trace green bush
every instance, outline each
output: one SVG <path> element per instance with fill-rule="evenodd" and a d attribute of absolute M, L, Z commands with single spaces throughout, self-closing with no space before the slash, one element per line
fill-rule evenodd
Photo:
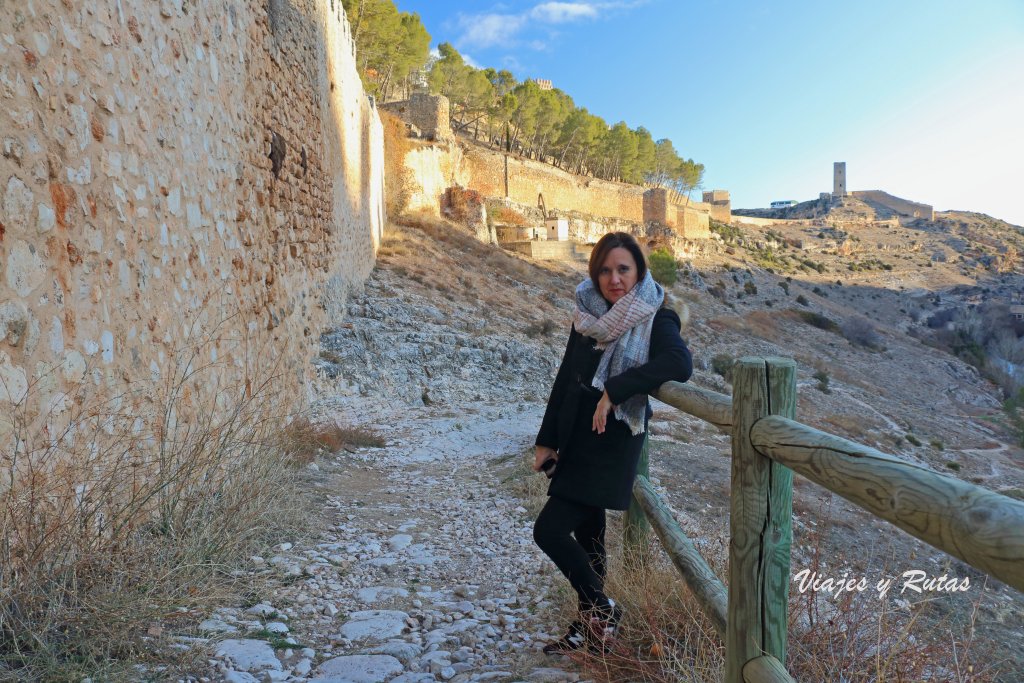
<path fill-rule="evenodd" d="M 675 259 L 671 252 L 666 248 L 660 248 L 653 251 L 648 258 L 649 265 L 653 278 L 658 282 L 664 286 L 670 286 L 676 282 L 677 278 L 677 267 Z"/>
<path fill-rule="evenodd" d="M 726 354 L 717 354 L 712 359 L 711 363 L 713 371 L 723 377 L 726 381 L 731 383 L 732 370 L 735 360 L 730 356 Z"/>
<path fill-rule="evenodd" d="M 805 306 L 809 305 L 809 300 L 803 294 L 797 295 L 796 302 L 799 304 Z"/>
<path fill-rule="evenodd" d="M 812 377 L 818 381 L 818 385 L 816 388 L 823 393 L 828 394 L 832 392 L 829 386 L 830 377 L 828 372 L 824 370 L 817 370 Z"/>
<path fill-rule="evenodd" d="M 757 295 L 758 291 L 757 287 L 754 282 L 748 280 L 744 284 L 744 291 L 749 295 Z"/>
<path fill-rule="evenodd" d="M 802 321 L 810 325 L 827 331 L 838 332 L 839 328 L 837 323 L 823 314 L 812 311 L 796 311 Z"/>
<path fill-rule="evenodd" d="M 905 439 L 913 446 L 921 446 L 922 444 L 920 440 L 912 434 L 909 433 L 905 435 Z"/>

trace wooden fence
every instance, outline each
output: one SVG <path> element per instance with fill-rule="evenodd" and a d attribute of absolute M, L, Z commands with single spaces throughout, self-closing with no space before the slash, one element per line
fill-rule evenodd
<path fill-rule="evenodd" d="M 625 544 L 637 551 L 651 527 L 726 645 L 725 683 L 773 683 L 793 680 L 784 667 L 787 641 L 787 612 L 792 534 L 792 483 L 794 471 L 920 539 L 1024 592 L 1024 503 L 794 421 L 796 406 L 796 364 L 784 358 L 742 358 L 733 365 L 733 398 L 687 384 L 668 382 L 653 397 L 732 433 L 728 591 L 677 524 L 648 479 L 646 449 L 633 490 L 633 504 L 626 515 Z"/>

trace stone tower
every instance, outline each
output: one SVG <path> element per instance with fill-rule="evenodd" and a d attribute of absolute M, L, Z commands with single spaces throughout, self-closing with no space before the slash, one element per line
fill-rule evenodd
<path fill-rule="evenodd" d="M 837 197 L 847 196 L 846 167 L 846 162 L 834 162 L 834 184 L 833 195 Z"/>

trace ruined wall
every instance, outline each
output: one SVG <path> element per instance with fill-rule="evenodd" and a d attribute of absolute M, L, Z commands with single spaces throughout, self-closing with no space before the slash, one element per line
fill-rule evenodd
<path fill-rule="evenodd" d="M 522 204 L 536 206 L 541 193 L 549 211 L 576 211 L 603 217 L 611 217 L 643 223 L 643 188 L 630 185 L 577 176 L 546 164 L 512 155 L 508 156 L 508 193 L 505 187 L 505 154 L 472 145 L 467 147 L 464 156 L 470 187 L 486 196 L 505 197 Z"/>
<path fill-rule="evenodd" d="M 436 216 L 440 215 L 441 199 L 447 188 L 457 185 L 468 188 L 470 180 L 468 169 L 462 162 L 463 157 L 461 148 L 456 145 L 438 146 L 413 142 L 405 158 L 406 173 L 404 180 L 408 185 L 405 192 L 408 197 L 407 209 L 411 211 L 421 211 Z"/>
<path fill-rule="evenodd" d="M 680 237 L 691 240 L 704 239 L 710 239 L 710 231 L 709 212 L 699 206 L 692 205 L 697 203 L 693 203 L 689 206 L 677 206 L 677 216 L 675 228 Z"/>
<path fill-rule="evenodd" d="M 355 71 L 352 42 L 341 4 L 330 0 L 194 1 L 109 0 L 86 3 L 37 0 L 0 3 L 0 236 L 0 452 L 9 446 L 13 403 L 26 415 L 55 421 L 86 393 L 94 401 L 115 396 L 118 411 L 146 413 L 146 382 L 158 383 L 186 361 L 181 351 L 204 339 L 194 362 L 210 368 L 182 393 L 179 418 L 217 391 L 275 374 L 274 390 L 282 406 L 301 407 L 320 330 L 341 316 L 346 293 L 369 275 L 383 225 L 383 129 Z"/>
<path fill-rule="evenodd" d="M 934 220 L 934 211 L 932 206 L 903 199 L 879 190 L 857 191 L 848 193 L 856 198 L 874 202 L 887 207 L 901 214 L 914 217 L 920 217 L 930 220 Z"/>
<path fill-rule="evenodd" d="M 450 125 L 450 103 L 446 97 L 438 95 L 431 95 L 424 93 L 413 93 L 408 100 L 385 103 L 380 105 L 381 109 L 393 113 L 415 127 L 416 133 L 425 139 L 437 141 L 446 141 L 454 138 Z"/>

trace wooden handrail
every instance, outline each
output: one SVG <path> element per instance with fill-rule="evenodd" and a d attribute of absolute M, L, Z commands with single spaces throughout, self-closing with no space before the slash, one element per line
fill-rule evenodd
<path fill-rule="evenodd" d="M 636 476 L 633 487 L 634 499 L 640 504 L 654 530 L 672 561 L 692 591 L 705 613 L 710 619 L 720 637 L 724 637 L 726 628 L 727 592 L 725 587 L 676 522 L 648 479 L 643 476 Z"/>
<path fill-rule="evenodd" d="M 732 460 L 730 506 L 730 590 L 726 589 L 679 527 L 645 475 L 636 477 L 633 489 L 634 507 L 643 511 L 671 559 L 726 643 L 725 683 L 794 683 L 784 666 L 788 622 L 786 609 L 790 569 L 792 472 L 796 472 L 922 540 L 1024 592 L 1024 503 L 863 445 L 795 422 L 795 365 L 792 360 L 775 358 L 742 358 L 734 366 L 733 398 L 687 384 L 666 382 L 651 396 L 732 434 Z"/>
<path fill-rule="evenodd" d="M 699 418 L 721 429 L 728 429 L 732 424 L 732 401 L 729 396 L 722 394 L 687 383 L 672 382 L 663 383 L 656 391 L 650 394 L 657 399 L 682 411 Z"/>
<path fill-rule="evenodd" d="M 750 660 L 744 666 L 742 672 L 744 683 L 796 683 L 779 660 L 769 655 L 764 655 Z"/>
<path fill-rule="evenodd" d="M 935 472 L 874 449 L 778 416 L 759 419 L 750 430 L 751 441 L 760 452 L 935 547 L 987 572 L 1019 590 L 1024 591 L 1024 503 L 948 475 Z"/>

